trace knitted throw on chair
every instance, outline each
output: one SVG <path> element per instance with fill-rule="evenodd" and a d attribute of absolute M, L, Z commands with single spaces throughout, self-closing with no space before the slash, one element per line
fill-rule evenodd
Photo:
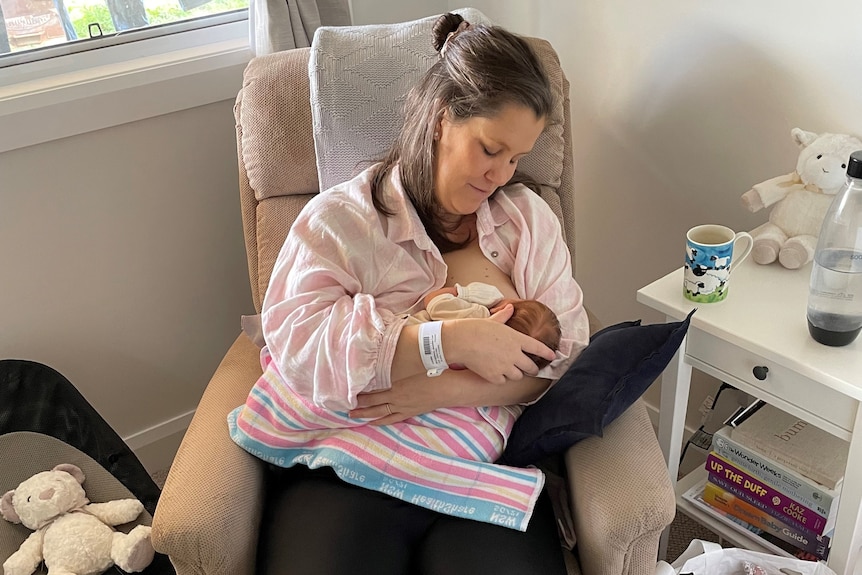
<path fill-rule="evenodd" d="M 438 16 L 433 16 L 399 24 L 317 28 L 313 39 L 309 60 L 310 98 L 320 191 L 349 180 L 371 164 L 382 159 L 396 138 L 402 122 L 401 107 L 409 89 L 439 57 L 432 45 L 432 27 Z M 474 25 L 491 23 L 480 11 L 470 8 L 454 10 Z"/>

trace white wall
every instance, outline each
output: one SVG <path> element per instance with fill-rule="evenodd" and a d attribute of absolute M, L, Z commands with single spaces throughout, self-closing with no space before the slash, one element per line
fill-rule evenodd
<path fill-rule="evenodd" d="M 183 429 L 221 357 L 240 331 L 239 314 L 253 312 L 242 238 L 232 101 L 226 101 L 0 154 L 0 358 L 30 359 L 49 365 L 67 377 L 121 435 L 137 448 L 159 439 L 168 441 L 167 451 L 142 455 L 146 466 L 157 469 L 170 461 Z"/>
<path fill-rule="evenodd" d="M 394 0 L 350 0 L 353 22 L 357 25 L 394 23 L 413 20 L 430 15 L 443 13 L 449 9 L 446 0 L 416 0 L 412 1 Z"/>
<path fill-rule="evenodd" d="M 700 223 L 722 223 L 738 230 L 752 228 L 766 220 L 765 213 L 749 214 L 738 199 L 754 183 L 794 170 L 798 150 L 789 138 L 791 128 L 862 134 L 862 77 L 856 73 L 860 52 L 854 41 L 862 4 L 845 0 L 822 5 L 800 0 L 708 2 L 661 0 L 644 5 L 628 0 L 593 2 L 539 0 L 529 3 L 529 18 L 523 1 L 502 9 L 494 0 L 474 0 L 472 4 L 494 19 L 516 31 L 549 39 L 556 48 L 571 86 L 576 188 L 577 237 L 576 276 L 586 292 L 587 302 L 604 324 L 640 317 L 647 322 L 660 321 L 662 317 L 635 302 L 635 290 L 681 265 L 685 229 Z M 693 394 L 692 408 L 716 385 L 705 376 Z M 658 406 L 657 384 L 646 394 L 649 402 Z M 689 423 L 699 423 L 696 410 L 689 410 Z"/>

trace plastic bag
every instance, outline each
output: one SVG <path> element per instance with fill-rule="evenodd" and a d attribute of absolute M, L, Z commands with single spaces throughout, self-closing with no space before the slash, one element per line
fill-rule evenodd
<path fill-rule="evenodd" d="M 766 575 L 837 575 L 823 563 L 777 556 L 735 548 L 723 548 L 716 543 L 695 539 L 681 556 L 671 565 L 661 560 L 656 568 L 656 575 L 681 575 L 685 574 L 702 575 L 745 575 L 749 574 Z"/>

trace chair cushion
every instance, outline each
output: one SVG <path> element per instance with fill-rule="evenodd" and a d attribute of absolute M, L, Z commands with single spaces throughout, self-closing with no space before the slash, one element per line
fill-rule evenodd
<path fill-rule="evenodd" d="M 256 240 L 258 264 L 257 287 L 262 301 L 267 289 L 276 260 L 292 224 L 306 204 L 316 194 L 307 194 L 267 198 L 259 203 L 256 210 Z"/>
<path fill-rule="evenodd" d="M 315 166 L 307 74 L 309 48 L 280 52 L 254 58 L 250 61 L 244 73 L 241 97 L 237 105 L 240 140 L 240 153 L 250 184 L 258 201 L 271 197 L 313 193 L 318 187 Z"/>
<path fill-rule="evenodd" d="M 548 455 L 559 453 L 581 440 L 591 436 L 601 436 L 603 429 L 637 400 L 663 371 L 679 347 L 687 331 L 691 315 L 683 321 L 649 325 L 641 325 L 640 321 L 625 322 L 608 327 L 593 335 L 589 344 L 568 370 L 540 400 L 526 409 L 514 426 L 501 462 L 520 466 L 536 464 Z"/>

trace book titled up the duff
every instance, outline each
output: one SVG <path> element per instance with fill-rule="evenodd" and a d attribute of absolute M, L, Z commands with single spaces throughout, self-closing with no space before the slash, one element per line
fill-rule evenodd
<path fill-rule="evenodd" d="M 711 452 L 707 457 L 706 468 L 709 474 L 709 480 L 729 492 L 772 515 L 778 519 L 801 530 L 806 530 L 813 535 L 821 535 L 825 533 L 827 526 L 827 518 L 800 504 L 777 490 L 753 477 L 734 465 L 729 461 L 717 456 L 715 452 Z"/>
<path fill-rule="evenodd" d="M 775 460 L 826 487 L 832 489 L 842 480 L 846 466 L 849 447 L 849 443 L 769 404 L 765 404 L 731 431 L 732 439 Z"/>

